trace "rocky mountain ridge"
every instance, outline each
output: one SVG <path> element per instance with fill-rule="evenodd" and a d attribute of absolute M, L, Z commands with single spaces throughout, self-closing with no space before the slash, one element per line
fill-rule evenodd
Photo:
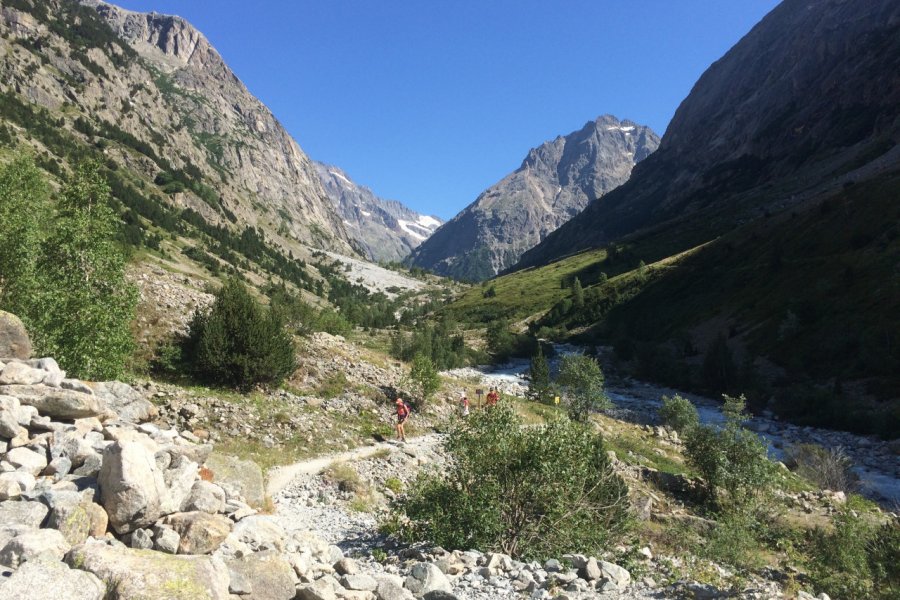
<path fill-rule="evenodd" d="M 785 0 L 704 73 L 677 110 L 655 154 L 636 168 L 630 181 L 601 203 L 596 203 L 524 256 L 520 267 L 541 264 L 579 250 L 597 247 L 638 231 L 661 227 L 702 230 L 689 241 L 700 242 L 747 221 L 794 207 L 806 199 L 870 177 L 900 164 L 900 75 L 900 6 L 889 0 L 860 3 L 842 0 L 829 0 L 811 4 L 802 0 Z"/>
<path fill-rule="evenodd" d="M 201 33 L 180 17 L 132 12 L 97 0 L 53 0 L 47 3 L 30 0 L 5 1 L 0 26 L 4 34 L 0 64 L 5 120 L 14 139 L 35 125 L 18 116 L 24 106 L 43 111 L 48 120 L 57 121 L 57 136 L 43 132 L 28 142 L 52 172 L 64 170 L 86 152 L 79 147 L 99 147 L 108 163 L 120 169 L 118 176 L 151 202 L 175 211 L 190 208 L 211 225 L 241 232 L 246 227 L 257 228 L 268 239 L 286 250 L 301 252 L 305 245 L 353 255 L 355 247 L 320 183 L 310 160 L 267 108 L 252 95 Z"/>
<path fill-rule="evenodd" d="M 581 130 L 554 139 L 530 150 L 519 168 L 480 194 L 477 199 L 446 224 L 411 254 L 409 263 L 441 274 L 464 279 L 481 280 L 492 276 L 515 263 L 521 254 L 538 243 L 554 230 L 580 212 L 587 205 L 623 183 L 629 178 L 632 168 L 655 150 L 659 142 L 658 136 L 646 126 L 605 115 L 587 123 Z"/>
<path fill-rule="evenodd" d="M 370 188 L 355 183 L 341 168 L 316 161 L 312 162 L 328 196 L 334 203 L 349 235 L 361 244 L 367 258 L 377 262 L 401 261 L 416 247 L 428 238 L 443 222 L 438 218 L 418 213 L 397 201 L 383 199 L 375 195 Z"/>

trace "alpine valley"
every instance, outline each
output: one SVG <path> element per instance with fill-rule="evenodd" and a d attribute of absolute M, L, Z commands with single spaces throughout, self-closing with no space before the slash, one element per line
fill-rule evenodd
<path fill-rule="evenodd" d="M 0 600 L 648 600 L 661 599 L 898 600 L 900 594 L 900 47 L 899 0 L 784 0 L 701 74 L 660 138 L 645 125 L 639 101 L 615 118 L 593 105 L 582 128 L 531 148 L 521 163 L 447 222 L 409 208 L 350 178 L 354 168 L 313 161 L 198 29 L 181 17 L 131 11 L 99 0 L 0 0 Z M 246 3 L 182 3 L 205 22 L 226 57 L 245 51 L 261 31 L 274 45 L 291 41 L 254 26 L 289 9 L 310 18 L 296 29 L 309 49 L 282 57 L 334 74 L 313 57 L 319 41 L 339 67 L 361 58 L 351 23 L 365 3 Z M 372 3 L 390 17 L 390 33 L 368 23 L 380 46 L 446 83 L 453 80 L 416 45 L 451 32 L 473 41 L 483 25 L 509 31 L 512 16 L 490 3 L 443 3 L 439 10 L 487 17 L 439 20 L 437 4 Z M 619 13 L 630 15 L 625 34 L 647 52 L 667 47 L 651 35 L 663 5 L 716 22 L 750 3 L 725 3 L 708 15 L 694 2 L 603 5 L 613 26 Z M 564 57 L 579 65 L 578 81 L 547 87 L 555 101 L 588 97 L 577 86 L 618 68 L 640 74 L 646 100 L 661 99 L 663 82 L 647 76 L 627 52 L 605 57 L 599 52 Z M 540 3 L 521 3 L 514 18 L 539 25 L 548 37 L 502 39 L 505 52 L 543 78 L 546 71 L 522 58 L 535 49 L 551 57 L 552 23 L 535 22 Z M 368 81 L 347 78 L 367 107 L 397 61 L 372 61 Z M 474 67 L 503 65 L 490 54 L 456 73 L 486 87 Z M 416 128 L 417 144 L 395 148 L 431 158 L 430 137 Z M 239 45 L 215 36 L 220 20 L 240 27 Z M 452 113 L 419 102 L 437 132 Z M 553 11 L 587 16 L 594 2 L 554 4 Z M 431 95 L 427 77 L 409 77 L 409 88 Z M 599 49 L 609 40 L 598 32 L 578 42 Z M 415 168 L 398 169 L 404 181 L 424 182 Z M 442 57 L 463 67 L 459 46 Z M 461 159 L 479 160 L 468 141 Z M 676 36 L 685 24 L 663 20 Z"/>

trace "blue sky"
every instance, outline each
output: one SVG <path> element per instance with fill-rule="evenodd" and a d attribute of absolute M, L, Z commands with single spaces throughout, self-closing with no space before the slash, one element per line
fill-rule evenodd
<path fill-rule="evenodd" d="M 354 179 L 383 197 L 399 200 L 419 211 L 447 219 L 475 199 L 481 191 L 518 167 L 529 149 L 562 134 L 568 134 L 604 112 L 650 126 L 661 135 L 677 107 L 704 70 L 730 48 L 779 2 L 773 0 L 324 0 L 120 0 L 116 3 L 129 9 L 182 15 L 200 29 L 254 94 L 266 103 L 311 158 L 340 166 Z"/>

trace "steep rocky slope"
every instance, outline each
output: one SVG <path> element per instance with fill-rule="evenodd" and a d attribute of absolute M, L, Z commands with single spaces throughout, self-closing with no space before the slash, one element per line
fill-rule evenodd
<path fill-rule="evenodd" d="M 545 143 L 531 150 L 519 168 L 485 191 L 470 205 L 440 229 L 412 253 L 409 263 L 443 275 L 476 280 L 485 279 L 514 264 L 522 253 L 538 243 L 554 230 L 580 212 L 591 201 L 601 197 L 627 180 L 634 165 L 646 158 L 656 149 L 660 138 L 651 130 L 627 120 L 621 121 L 608 114 L 588 123 L 580 130 Z"/>
<path fill-rule="evenodd" d="M 351 238 L 359 242 L 369 259 L 377 261 L 400 261 L 434 232 L 443 222 L 432 216 L 419 214 L 397 201 L 381 199 L 368 188 L 352 181 L 343 170 L 337 167 L 314 161 L 314 165 L 324 189 L 335 205 Z"/>
<path fill-rule="evenodd" d="M 201 33 L 180 17 L 130 12 L 96 0 L 69 0 L 16 0 L 4 3 L 0 18 L 0 79 L 3 95 L 3 116 L 12 140 L 24 140 L 39 125 L 24 112 L 38 110 L 55 132 L 39 131 L 30 142 L 50 172 L 67 171 L 68 165 L 89 153 L 83 147 L 101 149 L 109 166 L 120 169 L 119 179 L 136 185 L 145 200 L 174 209 L 191 208 L 208 223 L 239 231 L 252 226 L 285 248 L 301 244 L 353 254 L 353 248 L 342 223 L 328 199 L 309 159 L 266 107 L 250 93 Z"/>
<path fill-rule="evenodd" d="M 893 0 L 874 0 L 870 2 L 786 0 L 769 14 L 700 78 L 675 114 L 656 153 L 636 169 L 630 181 L 600 203 L 596 203 L 524 256 L 520 266 L 540 264 L 575 251 L 602 245 L 636 231 L 654 227 L 690 229 L 687 242 L 704 241 L 743 222 L 792 207 L 814 195 L 900 164 L 897 142 L 900 135 L 900 7 Z"/>

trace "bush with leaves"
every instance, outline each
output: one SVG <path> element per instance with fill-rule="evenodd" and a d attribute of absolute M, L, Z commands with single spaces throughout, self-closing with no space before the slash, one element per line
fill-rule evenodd
<path fill-rule="evenodd" d="M 625 532 L 628 521 L 627 486 L 612 470 L 600 435 L 591 427 L 562 418 L 537 427 L 525 427 L 511 407 L 501 404 L 488 411 L 477 411 L 464 420 L 457 421 L 451 431 L 446 446 L 453 459 L 445 473 L 423 475 L 416 480 L 402 506 L 411 523 L 407 532 L 413 539 L 426 539 L 450 549 L 479 549 L 485 551 L 499 551 L 521 558 L 542 558 L 573 552 L 598 555 Z"/>
<path fill-rule="evenodd" d="M 0 259 L 4 260 L 2 304 L 24 319 L 39 353 L 56 358 L 66 371 L 85 379 L 110 379 L 120 376 L 133 350 L 133 340 L 130 328 L 135 312 L 138 291 L 125 279 L 126 255 L 118 241 L 119 227 L 117 216 L 109 205 L 110 189 L 98 162 L 86 162 L 79 165 L 64 188 L 47 235 L 43 237 L 36 222 L 45 214 L 42 209 L 46 185 L 29 158 L 17 158 L 0 173 L 0 238 Z"/>
<path fill-rule="evenodd" d="M 895 518 L 879 526 L 871 521 L 871 517 L 847 508 L 834 515 L 833 530 L 829 532 L 819 529 L 812 533 L 810 575 L 817 588 L 834 597 L 850 599 L 900 600 L 900 519 Z"/>
<path fill-rule="evenodd" d="M 743 395 L 737 398 L 726 396 L 722 411 L 726 420 L 722 426 L 710 426 L 700 425 L 690 429 L 685 438 L 685 452 L 688 464 L 703 477 L 705 497 L 708 503 L 719 508 L 740 506 L 758 494 L 768 489 L 773 477 L 772 463 L 768 459 L 766 446 L 759 436 L 741 425 L 747 417 L 744 411 L 746 401 Z M 719 494 L 720 487 L 728 494 L 723 500 Z"/>
<path fill-rule="evenodd" d="M 662 404 L 659 410 L 659 417 L 663 424 L 673 429 L 682 435 L 699 425 L 699 416 L 696 408 L 691 401 L 676 394 L 674 397 L 662 396 Z"/>
<path fill-rule="evenodd" d="M 441 383 L 440 378 L 430 358 L 423 354 L 417 354 L 414 358 L 411 367 L 409 378 L 416 389 L 415 390 L 424 403 L 440 388 Z"/>
<path fill-rule="evenodd" d="M 579 354 L 569 354 L 562 358 L 557 383 L 564 387 L 566 393 L 568 416 L 575 421 L 586 422 L 591 412 L 603 409 L 609 406 L 609 401 L 603 390 L 604 376 L 597 360 L 591 357 Z"/>
<path fill-rule="evenodd" d="M 183 346 L 183 355 L 188 362 L 188 368 L 201 379 L 213 383 L 248 389 L 258 384 L 277 385 L 296 368 L 293 342 L 275 313 L 264 309 L 250 294 L 244 285 L 237 279 L 230 279 L 216 294 L 214 303 L 208 313 L 197 313 L 192 321 L 189 334 Z"/>
<path fill-rule="evenodd" d="M 0 168 L 0 304 L 4 309 L 21 317 L 27 324 L 31 326 L 31 313 L 38 288 L 36 280 L 36 266 L 39 255 L 42 236 L 41 223 L 47 210 L 48 188 L 45 180 L 31 157 L 27 155 L 17 155 L 11 162 Z"/>

